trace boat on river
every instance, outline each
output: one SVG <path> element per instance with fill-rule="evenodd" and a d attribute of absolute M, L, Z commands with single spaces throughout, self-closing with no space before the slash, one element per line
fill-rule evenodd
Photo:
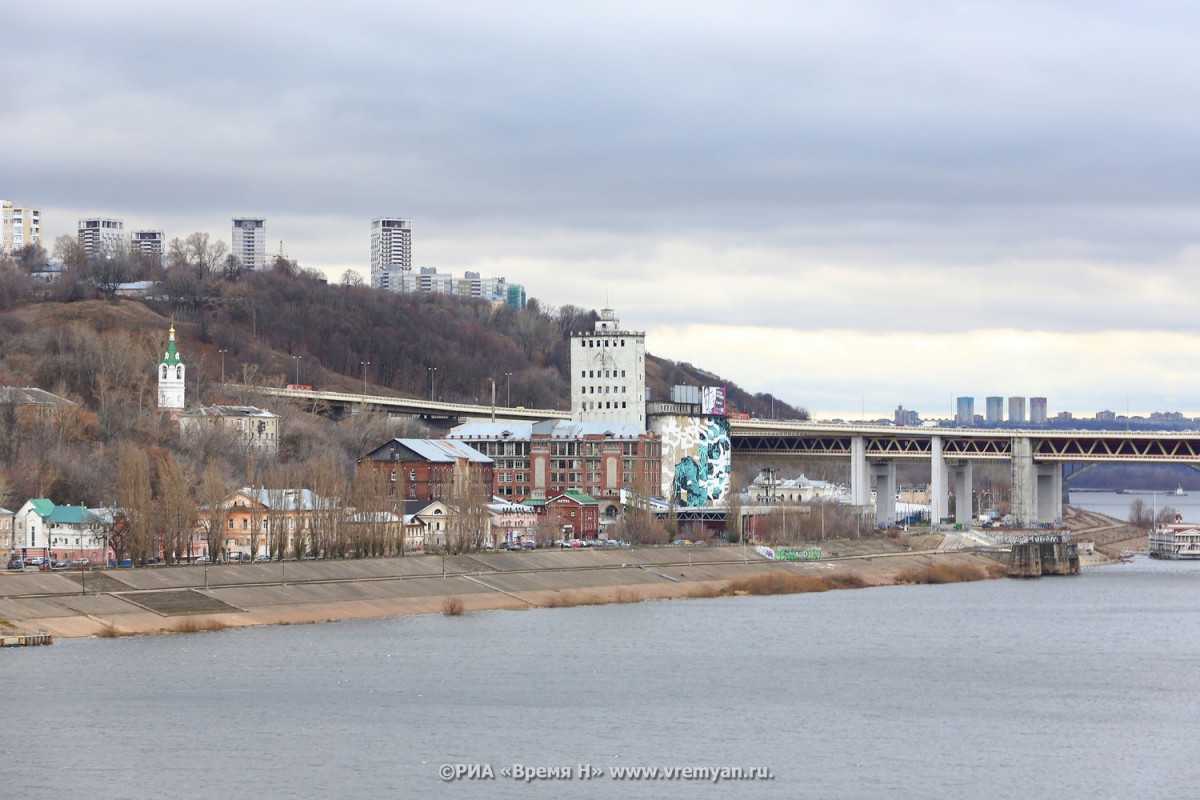
<path fill-rule="evenodd" d="M 1200 560 L 1200 526 L 1193 523 L 1176 522 L 1157 525 L 1149 535 L 1149 553 L 1151 557 L 1157 558 L 1187 560 Z"/>

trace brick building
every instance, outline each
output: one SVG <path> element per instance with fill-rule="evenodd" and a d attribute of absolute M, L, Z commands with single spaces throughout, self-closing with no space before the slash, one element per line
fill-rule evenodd
<path fill-rule="evenodd" d="M 620 513 L 620 492 L 622 488 L 632 489 L 644 496 L 661 497 L 662 442 L 658 435 L 630 423 L 612 422 L 579 422 L 547 420 L 540 422 L 473 422 L 457 427 L 447 436 L 447 440 L 462 442 L 491 458 L 495 465 L 494 496 L 512 502 L 520 502 L 534 496 L 551 497 L 572 491 L 585 493 L 598 501 L 601 515 L 613 519 Z"/>
<path fill-rule="evenodd" d="M 357 468 L 374 470 L 379 485 L 388 487 L 379 494 L 406 500 L 418 500 L 428 502 L 451 498 L 457 474 L 467 476 L 470 482 L 482 489 L 484 495 L 490 497 L 495 478 L 493 460 L 467 444 L 459 441 L 396 438 L 382 444 L 359 459 Z"/>

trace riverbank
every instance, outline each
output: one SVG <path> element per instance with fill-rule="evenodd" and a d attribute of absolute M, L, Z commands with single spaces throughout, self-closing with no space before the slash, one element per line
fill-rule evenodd
<path fill-rule="evenodd" d="M 909 552 L 907 543 L 886 539 L 827 542 L 828 560 L 799 563 L 771 562 L 746 547 L 678 547 L 493 553 L 448 557 L 427 555 L 388 559 L 170 567 L 82 572 L 0 574 L 0 632 L 45 632 L 61 637 L 191 631 L 255 625 L 288 624 L 444 612 L 451 597 L 463 612 L 621 602 L 728 594 L 733 583 L 775 572 L 819 578 L 849 575 L 854 585 L 867 587 L 909 582 L 932 567 L 982 577 L 999 575 L 994 557 L 976 553 L 935 551 Z M 935 537 L 913 538 L 919 545 Z"/>

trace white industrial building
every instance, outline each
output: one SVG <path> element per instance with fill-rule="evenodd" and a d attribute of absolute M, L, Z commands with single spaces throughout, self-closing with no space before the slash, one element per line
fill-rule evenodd
<path fill-rule="evenodd" d="M 571 407 L 573 420 L 583 422 L 627 422 L 646 430 L 645 373 L 645 334 L 621 329 L 612 309 L 603 309 L 594 331 L 571 333 Z"/>

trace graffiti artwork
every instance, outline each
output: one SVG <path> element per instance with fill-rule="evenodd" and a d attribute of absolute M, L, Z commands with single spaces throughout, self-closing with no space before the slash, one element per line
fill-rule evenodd
<path fill-rule="evenodd" d="M 730 485 L 731 451 L 728 421 L 722 417 L 670 417 L 665 419 L 658 432 L 662 440 L 663 492 L 671 500 L 681 506 L 696 507 L 725 504 Z"/>

